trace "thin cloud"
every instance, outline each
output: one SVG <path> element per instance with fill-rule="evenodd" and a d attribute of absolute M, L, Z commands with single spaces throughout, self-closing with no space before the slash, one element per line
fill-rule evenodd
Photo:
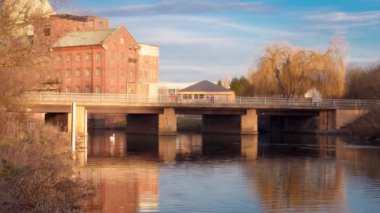
<path fill-rule="evenodd" d="M 129 16 L 153 15 L 168 14 L 197 14 L 213 12 L 224 11 L 242 11 L 250 13 L 258 13 L 271 11 L 273 9 L 269 6 L 258 2 L 244 2 L 228 0 L 220 1 L 215 1 L 207 0 L 209 1 L 191 0 L 193 1 L 185 0 L 162 0 L 158 2 L 151 4 L 145 4 L 122 6 L 113 8 L 95 9 L 91 11 L 87 11 L 102 16 L 112 17 Z"/>
<path fill-rule="evenodd" d="M 310 15 L 306 16 L 306 19 L 317 23 L 314 27 L 321 29 L 344 29 L 353 27 L 368 26 L 374 26 L 380 24 L 380 11 L 368 11 L 364 12 L 350 12 L 352 13 L 344 12 L 334 12 L 315 14 Z"/>

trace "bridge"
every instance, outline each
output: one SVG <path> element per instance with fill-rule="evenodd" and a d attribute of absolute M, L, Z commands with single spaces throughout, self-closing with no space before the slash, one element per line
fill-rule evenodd
<path fill-rule="evenodd" d="M 69 93 L 28 93 L 19 98 L 26 111 L 34 113 L 63 113 L 67 114 L 68 131 L 72 132 L 73 140 L 84 137 L 87 133 L 87 113 L 116 114 L 126 114 L 127 125 L 127 131 L 137 133 L 144 133 L 148 132 L 163 135 L 172 135 L 177 133 L 177 114 L 195 114 L 202 115 L 202 131 L 213 133 L 258 134 L 258 118 L 269 121 L 271 126 L 284 128 L 290 131 L 296 131 L 300 128 L 311 123 L 317 123 L 310 128 L 317 133 L 323 133 L 339 129 L 366 113 L 370 107 L 380 107 L 380 101 L 376 100 L 323 99 L 318 101 L 302 98 L 253 97 L 237 97 L 232 100 L 191 100 L 179 100 L 175 98 L 166 96 L 151 97 L 123 94 L 101 94 Z"/>

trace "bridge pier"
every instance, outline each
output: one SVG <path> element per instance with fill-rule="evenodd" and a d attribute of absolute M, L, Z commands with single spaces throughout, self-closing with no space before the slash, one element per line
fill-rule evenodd
<path fill-rule="evenodd" d="M 319 113 L 319 133 L 326 133 L 330 131 L 336 130 L 336 110 L 321 110 Z"/>
<path fill-rule="evenodd" d="M 245 115 L 241 115 L 241 134 L 246 135 L 258 134 L 258 120 L 257 111 L 254 109 L 247 109 Z"/>
<path fill-rule="evenodd" d="M 175 112 L 174 108 L 164 108 L 162 114 L 127 114 L 127 127 L 126 131 L 130 133 L 147 134 L 170 135 L 176 135 L 177 129 L 177 121 Z"/>
<path fill-rule="evenodd" d="M 79 106 L 74 102 L 72 105 L 71 113 L 68 113 L 68 132 L 71 133 L 71 144 L 72 152 L 78 154 L 82 155 L 82 154 L 87 152 L 87 135 L 88 137 L 87 128 L 87 111 L 85 107 L 83 106 Z"/>
<path fill-rule="evenodd" d="M 164 108 L 163 113 L 164 114 L 159 114 L 158 122 L 158 134 L 161 135 L 176 135 L 177 133 L 177 120 L 174 108 Z"/>

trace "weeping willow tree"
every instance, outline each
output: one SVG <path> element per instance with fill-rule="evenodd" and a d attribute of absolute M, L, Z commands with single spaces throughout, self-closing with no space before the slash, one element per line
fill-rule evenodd
<path fill-rule="evenodd" d="M 344 43 L 339 39 L 332 39 L 329 48 L 324 54 L 313 50 L 309 50 L 294 48 L 289 45 L 271 45 L 266 49 L 265 54 L 251 70 L 250 79 L 254 86 L 256 95 L 262 95 L 281 96 L 289 98 L 294 97 L 301 97 L 310 89 L 315 88 L 325 97 L 341 97 L 344 93 L 344 72 L 345 68 L 344 57 Z"/>

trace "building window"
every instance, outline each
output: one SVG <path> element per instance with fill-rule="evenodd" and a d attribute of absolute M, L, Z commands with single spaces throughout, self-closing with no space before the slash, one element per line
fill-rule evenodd
<path fill-rule="evenodd" d="M 69 55 L 70 56 L 66 56 L 66 62 L 71 62 L 71 56 Z"/>
<path fill-rule="evenodd" d="M 192 95 L 190 94 L 184 94 L 183 97 L 183 99 L 192 99 Z"/>
<path fill-rule="evenodd" d="M 99 21 L 98 24 L 98 26 L 102 27 L 103 25 L 103 21 Z"/>
<path fill-rule="evenodd" d="M 76 61 L 79 61 L 77 62 L 81 61 L 81 56 L 82 55 L 78 54 L 76 56 Z"/>
<path fill-rule="evenodd" d="M 198 94 L 195 94 L 194 97 L 194 99 L 198 99 Z"/>
<path fill-rule="evenodd" d="M 49 26 L 45 26 L 43 30 L 44 36 L 50 36 L 51 34 L 51 27 Z"/>
<path fill-rule="evenodd" d="M 94 74 L 98 77 L 101 76 L 101 69 L 100 68 L 96 68 L 96 74 Z"/>
<path fill-rule="evenodd" d="M 69 70 L 66 70 L 65 75 L 66 76 L 64 77 L 71 78 L 71 70 L 67 69 Z"/>
<path fill-rule="evenodd" d="M 57 69 L 56 76 L 57 79 L 55 80 L 58 80 L 60 83 L 61 79 L 61 75 L 60 72 L 62 71 L 58 70 Z"/>
<path fill-rule="evenodd" d="M 100 61 L 101 59 L 101 53 L 96 53 L 96 61 Z"/>
<path fill-rule="evenodd" d="M 58 55 L 56 58 L 57 63 L 58 62 L 61 62 L 62 60 L 62 56 Z"/>
<path fill-rule="evenodd" d="M 93 28 L 94 26 L 94 21 L 92 20 L 88 22 L 88 27 Z"/>
<path fill-rule="evenodd" d="M 88 77 L 92 74 L 91 73 L 90 69 L 87 68 L 85 72 L 85 76 Z"/>
<path fill-rule="evenodd" d="M 129 58 L 128 61 L 130 63 L 136 63 L 137 61 L 137 59 Z"/>
<path fill-rule="evenodd" d="M 76 78 L 77 77 L 80 77 L 81 73 L 79 69 L 77 69 L 75 73 Z"/>
<path fill-rule="evenodd" d="M 89 53 L 88 54 L 87 53 L 85 57 L 86 61 L 92 60 L 91 59 L 91 54 Z"/>
<path fill-rule="evenodd" d="M 86 86 L 85 92 L 87 93 L 91 93 L 91 89 L 90 86 Z"/>
<path fill-rule="evenodd" d="M 200 94 L 199 97 L 199 99 L 204 99 L 204 95 L 202 94 Z"/>
<path fill-rule="evenodd" d="M 101 93 L 101 89 L 100 86 L 96 86 L 95 91 L 95 93 Z"/>

